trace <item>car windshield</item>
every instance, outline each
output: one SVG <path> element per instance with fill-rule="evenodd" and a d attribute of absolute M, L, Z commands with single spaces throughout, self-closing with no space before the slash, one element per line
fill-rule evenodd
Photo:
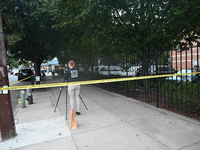
<path fill-rule="evenodd" d="M 159 67 L 158 65 L 158 69 L 161 71 L 175 71 L 170 67 Z M 148 69 L 154 71 L 156 70 L 156 66 L 153 66 Z"/>
<path fill-rule="evenodd" d="M 193 70 L 191 69 L 184 69 L 178 72 L 177 73 L 177 74 L 184 73 L 188 73 L 197 72 L 194 68 Z"/>
<path fill-rule="evenodd" d="M 140 68 L 138 66 L 134 66 L 130 68 L 127 70 L 131 72 L 134 71 L 138 68 Z"/>
<path fill-rule="evenodd" d="M 101 71 L 110 71 L 108 70 L 113 71 L 121 71 L 122 69 L 121 68 L 116 66 L 117 67 L 113 66 L 110 66 L 110 68 L 106 66 L 102 68 L 101 67 Z"/>
<path fill-rule="evenodd" d="M 21 71 L 24 73 L 28 73 L 32 71 L 30 70 L 26 69 Z"/>

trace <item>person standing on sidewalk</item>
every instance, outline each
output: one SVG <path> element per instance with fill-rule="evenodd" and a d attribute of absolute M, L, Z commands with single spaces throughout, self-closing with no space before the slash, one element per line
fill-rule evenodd
<path fill-rule="evenodd" d="M 80 85 L 69 85 L 68 88 L 68 92 L 70 100 L 70 110 L 72 110 L 76 111 L 76 114 L 79 115 L 80 115 L 80 96 L 79 98 L 80 90 Z M 78 81 L 79 76 L 78 71 L 75 65 L 75 62 L 72 60 L 71 59 L 68 63 L 68 65 L 69 69 L 67 70 L 65 75 L 64 78 L 67 82 L 74 82 Z M 76 105 L 76 109 L 75 107 Z"/>

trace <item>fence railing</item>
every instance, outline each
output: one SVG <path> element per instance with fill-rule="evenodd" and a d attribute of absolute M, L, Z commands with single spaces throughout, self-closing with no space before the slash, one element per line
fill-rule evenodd
<path fill-rule="evenodd" d="M 175 76 L 164 78 L 146 79 L 121 82 L 110 83 L 106 83 L 95 85 L 107 90 L 119 93 L 129 97 L 152 104 L 159 108 L 159 107 L 180 113 L 196 119 L 200 120 L 200 74 L 195 74 L 193 75 L 189 75 Z M 164 53 L 158 57 L 154 60 L 149 62 L 148 67 L 144 69 L 144 66 L 138 57 L 133 55 L 126 55 L 115 58 L 115 57 L 110 58 L 112 60 L 104 60 L 104 64 L 98 65 L 93 72 L 88 70 L 81 72 L 82 78 L 88 80 L 100 79 L 111 78 L 136 76 L 151 75 L 169 74 L 176 73 L 182 73 L 199 72 L 200 57 L 200 51 L 199 47 L 192 47 L 185 51 L 172 51 Z M 107 68 L 104 66 L 110 66 Z"/>

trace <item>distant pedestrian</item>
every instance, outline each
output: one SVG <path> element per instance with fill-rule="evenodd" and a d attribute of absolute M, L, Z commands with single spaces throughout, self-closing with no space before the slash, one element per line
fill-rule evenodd
<path fill-rule="evenodd" d="M 76 114 L 79 115 L 80 115 L 80 96 L 79 98 L 80 90 L 80 85 L 72 85 L 68 86 L 68 92 L 70 100 L 70 110 L 72 110 L 76 111 Z M 78 71 L 78 70 L 75 65 L 75 62 L 72 60 L 71 59 L 68 63 L 68 65 L 69 69 L 67 70 L 65 75 L 64 77 L 67 82 L 74 82 L 78 81 L 79 76 Z M 76 109 L 75 107 L 76 105 Z"/>
<path fill-rule="evenodd" d="M 42 76 L 45 77 L 46 75 L 44 69 L 42 72 Z"/>

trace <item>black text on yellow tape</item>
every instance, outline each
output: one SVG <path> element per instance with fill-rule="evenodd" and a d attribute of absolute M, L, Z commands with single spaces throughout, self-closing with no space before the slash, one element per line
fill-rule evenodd
<path fill-rule="evenodd" d="M 190 73 L 174 74 L 157 75 L 147 76 L 133 77 L 119 78 L 109 79 L 93 80 L 86 81 L 70 82 L 56 83 L 46 84 L 30 85 L 19 86 L 5 87 L 0 87 L 0 91 L 5 90 L 12 90 L 29 89 L 46 88 L 53 87 L 59 87 L 73 85 L 78 85 L 95 84 L 100 83 L 117 82 L 125 81 L 136 80 L 146 79 L 157 78 L 168 77 L 172 76 L 176 76 L 192 74 L 200 74 L 200 72 L 192 72 L 194 73 Z"/>

